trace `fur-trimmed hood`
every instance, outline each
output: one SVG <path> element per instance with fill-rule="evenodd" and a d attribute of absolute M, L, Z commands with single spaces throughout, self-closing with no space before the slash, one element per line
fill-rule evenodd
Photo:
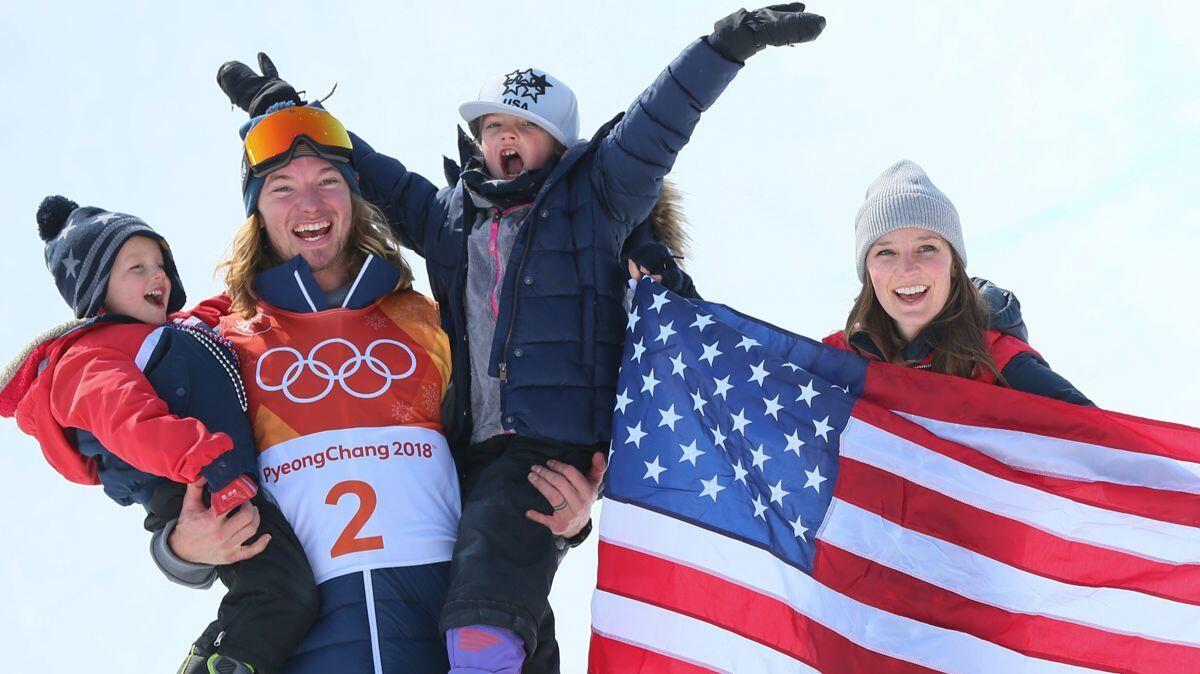
<path fill-rule="evenodd" d="M 691 241 L 687 231 L 687 221 L 682 209 L 683 192 L 671 181 L 664 178 L 661 193 L 646 221 L 650 224 L 654 239 L 666 245 L 680 259 L 679 266 L 684 268 L 691 253 Z"/>
<path fill-rule="evenodd" d="M 17 406 L 28 391 L 37 376 L 48 359 L 51 348 L 60 338 L 80 328 L 94 319 L 75 319 L 55 326 L 34 337 L 4 368 L 0 375 L 0 416 L 10 418 L 14 416 Z"/>
<path fill-rule="evenodd" d="M 20 429 L 37 440 L 47 461 L 66 478 L 79 484 L 99 484 L 96 460 L 82 456 L 73 446 L 67 429 L 60 426 L 51 412 L 50 387 L 47 377 L 39 377 L 44 372 L 53 373 L 55 366 L 69 347 L 90 331 L 97 318 L 68 322 L 54 327 L 37 336 L 4 369 L 0 383 L 0 416 L 15 418 Z"/>

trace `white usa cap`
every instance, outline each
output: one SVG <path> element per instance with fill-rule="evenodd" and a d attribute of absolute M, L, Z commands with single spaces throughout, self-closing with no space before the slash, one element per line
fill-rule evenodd
<path fill-rule="evenodd" d="M 487 114 L 495 113 L 512 115 L 536 123 L 563 145 L 569 147 L 578 140 L 578 111 L 576 98 L 572 90 L 558 79 L 539 69 L 531 67 L 517 70 L 489 79 L 482 87 L 476 100 L 459 105 L 459 113 L 468 124 Z"/>

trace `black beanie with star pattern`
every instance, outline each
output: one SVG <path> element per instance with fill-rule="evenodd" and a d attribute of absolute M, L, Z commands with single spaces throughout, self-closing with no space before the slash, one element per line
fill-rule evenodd
<path fill-rule="evenodd" d="M 139 218 L 127 214 L 111 212 L 95 207 L 80 207 L 69 199 L 58 195 L 46 197 L 41 203 L 36 216 L 40 236 L 45 243 L 45 261 L 60 293 L 79 319 L 95 317 L 103 307 L 112 265 L 121 246 L 133 236 L 144 236 L 159 243 L 163 251 L 164 268 L 171 283 L 171 291 L 167 303 L 168 314 L 179 311 L 187 300 L 173 257 L 165 239 Z"/>

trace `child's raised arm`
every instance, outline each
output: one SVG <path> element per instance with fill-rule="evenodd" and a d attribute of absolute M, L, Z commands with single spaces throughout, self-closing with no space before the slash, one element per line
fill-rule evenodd
<path fill-rule="evenodd" d="M 702 113 L 714 103 L 749 57 L 765 47 L 807 42 L 816 38 L 824 28 L 825 18 L 805 12 L 803 4 L 793 3 L 748 12 L 740 10 L 716 23 L 714 33 L 689 45 L 633 103 L 623 117 L 600 143 L 593 166 L 593 182 L 608 211 L 631 230 L 648 215 L 659 195 L 663 178 L 672 168 L 678 153 L 687 143 Z"/>

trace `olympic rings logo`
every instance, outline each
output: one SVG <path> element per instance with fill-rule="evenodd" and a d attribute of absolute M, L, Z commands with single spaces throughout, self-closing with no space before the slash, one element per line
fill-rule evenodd
<path fill-rule="evenodd" d="M 281 391 L 292 402 L 302 404 L 317 402 L 323 399 L 338 385 L 347 393 L 357 398 L 368 399 L 379 397 L 389 389 L 392 382 L 408 378 L 414 373 L 417 366 L 415 354 L 406 344 L 390 339 L 378 339 L 371 343 L 363 354 L 351 341 L 339 338 L 332 338 L 323 341 L 314 346 L 305 358 L 297 349 L 289 347 L 278 347 L 268 350 L 259 358 L 256 368 L 256 381 L 263 391 Z M 410 364 L 407 370 L 394 375 L 386 362 L 374 355 L 374 350 L 382 345 L 392 345 L 398 347 L 408 355 Z M 263 380 L 263 365 L 272 355 L 277 353 L 290 355 L 294 360 L 284 372 L 281 383 L 270 384 Z M 325 389 L 315 396 L 303 397 L 295 395 L 289 388 L 300 379 L 305 370 L 326 381 Z M 364 364 L 374 373 L 383 378 L 383 383 L 377 390 L 362 392 L 356 390 L 347 383 L 347 379 L 357 373 Z M 338 366 L 336 370 L 330 365 L 317 359 L 318 352 L 325 347 L 333 344 L 342 344 L 349 348 L 353 354 Z"/>

